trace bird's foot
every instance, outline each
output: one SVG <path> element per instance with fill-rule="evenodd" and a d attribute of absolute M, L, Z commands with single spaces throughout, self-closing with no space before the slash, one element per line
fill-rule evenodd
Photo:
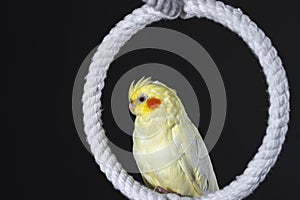
<path fill-rule="evenodd" d="M 160 192 L 158 193 L 166 194 L 171 193 L 169 191 L 159 186 L 158 186 L 153 190 Z"/>

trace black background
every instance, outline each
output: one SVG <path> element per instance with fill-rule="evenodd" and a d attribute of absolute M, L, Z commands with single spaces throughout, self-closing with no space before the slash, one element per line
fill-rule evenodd
<path fill-rule="evenodd" d="M 8 3 L 6 19 L 8 23 L 9 43 L 6 53 L 9 60 L 8 70 L 3 76 L 8 78 L 5 85 L 8 89 L 7 99 L 13 106 L 2 106 L 8 108 L 9 124 L 8 133 L 11 137 L 9 148 L 10 160 L 9 192 L 12 199 L 126 199 L 123 195 L 112 187 L 82 144 L 76 132 L 72 117 L 72 107 L 71 102 L 73 85 L 77 71 L 85 56 L 96 46 L 115 24 L 134 9 L 143 4 L 138 0 L 94 1 L 55 1 L 15 1 Z M 235 176 L 241 174 L 261 143 L 266 126 L 268 105 L 265 80 L 257 60 L 240 38 L 222 26 L 204 19 L 183 20 L 179 19 L 172 21 L 162 21 L 152 25 L 173 29 L 188 35 L 198 41 L 209 53 L 219 68 L 225 84 L 228 103 L 228 111 L 224 129 L 220 138 L 211 155 L 221 188 L 231 182 Z M 299 117 L 299 70 L 298 53 L 299 39 L 297 1 L 226 0 L 225 2 L 241 9 L 264 30 L 278 50 L 286 69 L 290 84 L 291 96 L 291 120 L 287 140 L 278 161 L 266 179 L 248 199 L 300 199 L 298 188 L 300 162 L 298 153 L 300 144 L 299 127 L 296 122 Z M 128 64 L 151 62 L 150 55 L 155 59 L 155 53 L 146 51 L 126 56 L 112 64 L 112 68 L 118 66 L 122 66 L 122 61 Z M 177 63 L 178 59 L 166 56 L 170 66 Z M 135 177 L 139 179 L 138 173 Z"/>

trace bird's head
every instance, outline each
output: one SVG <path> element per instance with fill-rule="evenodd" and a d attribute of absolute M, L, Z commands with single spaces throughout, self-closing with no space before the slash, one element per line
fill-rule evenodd
<path fill-rule="evenodd" d="M 150 115 L 155 111 L 156 111 L 161 108 L 164 104 L 168 96 L 171 97 L 174 92 L 175 91 L 169 88 L 165 85 L 157 81 L 152 81 L 150 76 L 149 78 L 142 77 L 140 80 L 135 83 L 135 81 L 132 82 L 130 86 L 128 95 L 129 101 L 129 108 L 132 114 L 145 117 Z"/>

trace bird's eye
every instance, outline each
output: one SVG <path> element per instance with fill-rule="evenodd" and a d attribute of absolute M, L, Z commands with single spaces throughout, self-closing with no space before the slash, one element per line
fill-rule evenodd
<path fill-rule="evenodd" d="M 144 96 L 140 96 L 138 99 L 138 102 L 141 103 L 143 103 L 146 99 L 147 98 L 143 95 Z"/>

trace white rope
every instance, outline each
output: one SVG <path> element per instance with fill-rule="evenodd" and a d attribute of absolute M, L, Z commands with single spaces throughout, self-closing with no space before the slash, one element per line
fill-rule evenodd
<path fill-rule="evenodd" d="M 181 0 L 141 0 L 144 2 L 151 7 L 152 7 L 156 10 L 161 12 L 168 16 L 175 17 L 173 16 L 178 16 L 182 11 L 182 5 L 183 5 Z"/>
<path fill-rule="evenodd" d="M 180 197 L 174 194 L 160 194 L 145 187 L 133 179 L 122 167 L 108 145 L 108 140 L 102 127 L 101 114 L 101 103 L 100 99 L 107 71 L 111 62 L 122 46 L 137 32 L 147 25 L 164 18 L 169 19 L 174 19 L 180 14 L 185 18 L 194 16 L 199 17 L 205 17 L 223 25 L 235 32 L 246 42 L 258 58 L 264 72 L 268 86 L 269 100 L 270 101 L 268 127 L 263 142 L 255 156 L 249 163 L 245 171 L 226 187 L 214 193 L 192 199 L 211 200 L 217 199 L 228 200 L 236 200 L 244 198 L 254 191 L 257 187 L 265 178 L 270 169 L 275 163 L 283 144 L 287 130 L 287 124 L 289 120 L 289 94 L 287 78 L 281 61 L 269 38 L 245 15 L 238 9 L 233 8 L 215 0 L 183 0 L 182 8 L 179 6 L 174 6 L 176 1 L 166 0 L 167 5 L 174 5 L 166 12 L 158 12 L 164 8 L 156 5 L 163 5 L 164 0 L 150 1 L 146 1 L 150 5 L 145 5 L 135 10 L 123 20 L 117 24 L 103 40 L 92 60 L 86 80 L 83 97 L 84 129 L 93 154 L 101 169 L 116 188 L 129 198 L 138 200 L 157 199 L 161 200 L 165 199 L 191 199 L 186 197 Z M 155 8 L 150 7 L 151 1 Z M 181 13 L 183 8 L 184 14 Z"/>

